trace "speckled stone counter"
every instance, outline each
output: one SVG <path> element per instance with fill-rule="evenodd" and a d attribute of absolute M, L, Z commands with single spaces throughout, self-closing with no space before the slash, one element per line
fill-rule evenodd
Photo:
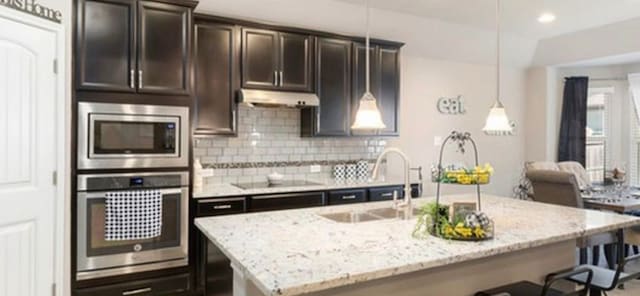
<path fill-rule="evenodd" d="M 562 242 L 572 258 L 570 241 L 579 237 L 640 224 L 639 218 L 602 212 L 569 208 L 487 195 L 483 195 L 483 209 L 495 222 L 495 236 L 493 240 L 478 243 L 449 241 L 436 238 L 416 239 L 411 236 L 416 220 L 387 219 L 352 224 L 340 223 L 322 217 L 317 214 L 360 211 L 391 206 L 390 202 L 371 203 L 204 218 L 196 219 L 195 225 L 229 257 L 236 269 L 264 295 L 297 295 L 324 291 L 329 289 L 467 262 L 483 258 L 504 256 L 509 253 Z M 473 195 L 444 197 L 444 202 L 473 201 Z M 414 205 L 419 206 L 433 200 L 433 198 L 414 199 Z M 570 257 L 563 265 L 573 262 Z"/>
<path fill-rule="evenodd" d="M 235 196 L 244 196 L 266 194 L 272 194 L 294 192 L 317 191 L 322 191 L 343 189 L 372 187 L 395 186 L 404 186 L 403 181 L 373 181 L 369 182 L 361 181 L 336 181 L 332 179 L 308 181 L 319 183 L 316 185 L 294 186 L 248 189 L 243 189 L 230 184 L 214 184 L 205 186 L 199 189 L 194 189 L 193 198 L 209 198 Z M 417 182 L 411 182 L 414 184 Z"/>

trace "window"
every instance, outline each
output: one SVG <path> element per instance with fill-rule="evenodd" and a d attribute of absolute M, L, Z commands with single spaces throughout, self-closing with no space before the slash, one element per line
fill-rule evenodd
<path fill-rule="evenodd" d="M 630 165 L 629 184 L 633 186 L 640 186 L 640 74 L 629 74 L 629 94 L 630 98 L 629 103 L 631 105 L 629 117 L 630 119 Z"/>
<path fill-rule="evenodd" d="M 589 177 L 592 182 L 602 182 L 604 179 L 607 159 L 608 123 L 608 114 L 609 106 L 613 92 L 613 88 L 590 88 L 589 91 L 587 106 L 586 149 L 586 167 Z"/>

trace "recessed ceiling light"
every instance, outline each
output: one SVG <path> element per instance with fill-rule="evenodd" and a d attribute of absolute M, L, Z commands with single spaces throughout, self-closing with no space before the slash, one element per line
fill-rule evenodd
<path fill-rule="evenodd" d="M 550 13 L 543 13 L 538 17 L 538 21 L 541 23 L 549 23 L 553 22 L 556 18 L 556 17 L 554 14 Z"/>

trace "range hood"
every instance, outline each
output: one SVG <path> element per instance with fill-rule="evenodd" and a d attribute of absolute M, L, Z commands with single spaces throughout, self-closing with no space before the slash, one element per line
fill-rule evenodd
<path fill-rule="evenodd" d="M 293 107 L 311 107 L 319 105 L 319 99 L 317 95 L 313 93 L 292 92 L 274 91 L 241 89 L 239 93 L 239 102 L 249 105 L 256 106 L 267 106 L 276 107 L 280 106 Z"/>

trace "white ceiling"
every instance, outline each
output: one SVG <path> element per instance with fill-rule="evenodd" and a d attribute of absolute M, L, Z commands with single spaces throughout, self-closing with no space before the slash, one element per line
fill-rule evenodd
<path fill-rule="evenodd" d="M 503 30 L 531 39 L 540 39 L 601 26 L 634 18 L 640 17 L 640 0 L 504 0 L 501 3 L 502 11 Z M 388 10 L 429 18 L 487 29 L 495 29 L 495 0 L 370 0 L 373 8 Z M 538 16 L 544 12 L 550 12 L 556 15 L 556 21 L 550 24 L 542 24 L 537 21 Z M 366 0 L 337 0 L 363 6 Z"/>

